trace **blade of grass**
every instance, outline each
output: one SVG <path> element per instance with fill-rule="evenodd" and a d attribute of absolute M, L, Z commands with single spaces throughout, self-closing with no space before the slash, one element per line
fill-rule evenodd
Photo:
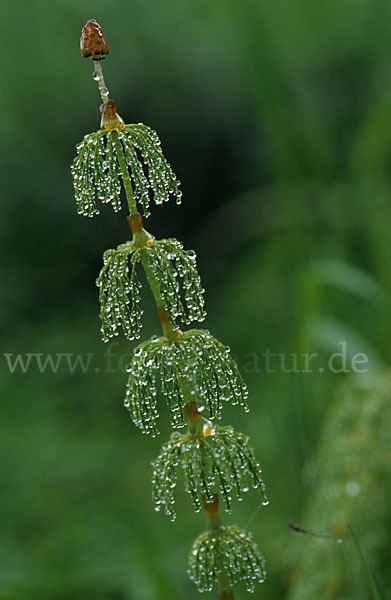
<path fill-rule="evenodd" d="M 346 521 L 355 546 L 363 565 L 368 578 L 369 586 L 371 590 L 373 599 L 376 600 L 382 600 L 378 590 L 374 579 L 368 564 L 362 551 L 357 537 L 352 527 L 350 521 Z"/>

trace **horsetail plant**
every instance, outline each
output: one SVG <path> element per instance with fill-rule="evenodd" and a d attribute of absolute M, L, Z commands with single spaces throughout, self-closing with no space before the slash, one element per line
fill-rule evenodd
<path fill-rule="evenodd" d="M 203 329 L 180 330 L 178 323 L 203 322 L 205 315 L 203 289 L 196 265 L 196 254 L 174 239 L 158 240 L 144 229 L 143 219 L 149 216 L 150 201 L 160 204 L 174 197 L 178 204 L 181 200 L 180 184 L 163 154 L 158 136 L 152 129 L 142 124 L 126 124 L 120 116 L 105 84 L 101 62 L 109 52 L 107 41 L 98 23 L 90 19 L 83 28 L 80 43 L 82 56 L 94 61 L 93 77 L 97 81 L 102 101 L 100 130 L 85 136 L 77 148 L 77 155 L 71 167 L 78 213 L 90 216 L 98 213 L 97 200 L 111 204 L 115 212 L 121 209 L 121 190 L 123 186 L 129 212 L 128 221 L 133 239 L 103 253 L 103 266 L 96 282 L 99 289 L 101 332 L 105 342 L 122 331 L 128 340 L 140 338 L 143 311 L 141 307 L 139 269 L 143 267 L 155 301 L 162 328 L 162 337 L 155 336 L 136 347 L 128 369 L 129 375 L 124 403 L 135 425 L 145 434 L 158 434 L 160 396 L 165 396 L 174 429 L 188 426 L 185 432 L 174 432 L 153 464 L 152 497 L 156 510 L 162 509 L 171 519 L 175 519 L 175 489 L 178 473 L 183 473 L 185 488 L 191 497 L 195 512 L 203 507 L 208 530 L 197 538 L 190 552 L 188 574 L 201 592 L 216 590 L 219 600 L 234 599 L 233 586 L 241 579 L 249 592 L 265 578 L 264 560 L 250 534 L 234 526 L 223 526 L 219 502 L 221 496 L 226 511 L 231 512 L 232 494 L 240 500 L 249 487 L 258 489 L 261 504 L 268 504 L 260 468 L 246 437 L 229 426 L 216 426 L 212 419 L 220 419 L 224 403 L 239 404 L 247 411 L 247 388 L 227 347 Z"/>

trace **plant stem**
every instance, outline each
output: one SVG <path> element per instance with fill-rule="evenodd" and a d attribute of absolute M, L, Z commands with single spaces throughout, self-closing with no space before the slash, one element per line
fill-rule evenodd
<path fill-rule="evenodd" d="M 129 174 L 117 131 L 112 132 L 113 137 L 122 174 L 130 215 L 127 220 L 133 234 L 133 243 L 140 248 L 141 261 L 155 300 L 159 317 L 161 322 L 164 336 L 171 342 L 177 340 L 182 334 L 176 324 L 171 321 L 165 302 L 161 295 L 160 287 L 149 261 L 146 245 L 154 238 L 144 230 L 141 215 L 137 213 L 137 209 L 134 197 Z M 203 422 L 201 414 L 198 410 L 196 401 L 192 395 L 188 380 L 185 375 L 180 375 L 178 379 L 185 404 L 184 408 L 188 423 L 190 434 L 194 437 L 199 437 L 203 431 Z M 222 528 L 222 522 L 218 494 L 214 494 L 213 501 L 208 503 L 203 496 L 203 503 L 208 529 L 214 531 Z M 217 600 L 235 600 L 234 593 L 231 587 L 227 572 L 223 569 L 218 575 L 218 583 Z"/>
<path fill-rule="evenodd" d="M 146 249 L 149 243 L 153 243 L 153 237 L 143 228 L 143 220 L 141 214 L 137 213 L 126 218 L 133 234 L 133 238 L 132 242 L 135 247 L 140 249 L 141 261 L 143 266 L 155 300 L 159 317 L 162 325 L 164 336 L 170 341 L 175 341 L 181 337 L 182 333 L 179 329 L 176 324 L 171 321 L 165 302 L 161 295 L 159 283 L 156 278 L 152 268 L 149 262 L 148 253 Z M 186 375 L 179 375 L 178 378 L 180 387 L 185 404 L 184 408 L 189 426 L 189 431 L 193 437 L 198 437 L 203 432 L 203 424 L 200 411 L 198 411 L 196 402 L 192 394 Z M 185 366 L 181 361 L 180 366 L 184 374 Z"/>
<path fill-rule="evenodd" d="M 150 265 L 147 251 L 144 247 L 140 250 L 141 260 L 143 266 L 155 300 L 159 317 L 161 322 L 164 336 L 170 341 L 174 341 L 179 338 L 180 332 L 178 326 L 171 321 L 165 302 L 161 296 L 159 284 L 156 278 L 152 268 Z"/>
<path fill-rule="evenodd" d="M 136 214 L 128 217 L 128 222 L 134 236 L 133 241 L 137 246 L 140 241 L 140 248 L 141 261 L 154 297 L 162 327 L 164 336 L 171 342 L 178 340 L 183 335 L 177 325 L 171 321 L 165 302 L 161 295 L 160 287 L 152 268 L 149 262 L 148 253 L 145 247 L 149 240 L 154 240 L 143 228 L 141 215 Z M 184 408 L 188 422 L 190 432 L 192 436 L 197 437 L 202 433 L 203 427 L 203 422 L 200 413 L 197 408 L 197 404 L 192 394 L 187 377 L 183 374 L 178 377 L 180 387 L 185 404 Z M 182 371 L 185 372 L 185 365 L 181 364 Z"/>
<path fill-rule="evenodd" d="M 207 524 L 208 530 L 215 533 L 223 527 L 220 508 L 219 507 L 219 501 L 218 494 L 215 493 L 211 502 L 207 502 L 205 496 L 202 497 L 204 511 Z M 217 600 L 234 600 L 234 593 L 230 583 L 229 577 L 226 571 L 223 569 L 218 575 L 218 581 Z"/>
<path fill-rule="evenodd" d="M 119 139 L 117 130 L 113 130 L 111 134 L 114 142 L 115 147 L 123 181 L 126 196 L 129 209 L 129 213 L 131 216 L 137 214 L 137 207 L 135 199 L 134 200 L 133 190 L 129 173 L 121 143 Z"/>
<path fill-rule="evenodd" d="M 234 593 L 232 588 L 227 588 L 221 591 L 218 591 L 217 598 L 217 600 L 235 600 L 235 598 Z"/>
<path fill-rule="evenodd" d="M 218 529 L 223 525 L 221 516 L 221 512 L 219 506 L 219 498 L 217 493 L 215 493 L 211 502 L 207 502 L 205 495 L 202 498 L 203 505 L 207 526 L 209 531 L 214 531 Z"/>
<path fill-rule="evenodd" d="M 94 78 L 96 77 L 98 84 L 99 90 L 103 104 L 107 102 L 109 98 L 109 91 L 105 84 L 102 67 L 100 60 L 94 60 Z"/>
<path fill-rule="evenodd" d="M 185 403 L 184 408 L 188 423 L 189 431 L 193 438 L 203 437 L 203 432 L 204 422 L 201 413 L 198 411 L 197 404 L 193 397 L 191 393 L 189 384 L 187 378 L 184 376 L 180 376 L 178 379 Z"/>

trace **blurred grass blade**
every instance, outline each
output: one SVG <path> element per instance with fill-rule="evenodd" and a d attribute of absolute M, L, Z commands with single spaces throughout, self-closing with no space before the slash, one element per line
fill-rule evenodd
<path fill-rule="evenodd" d="M 385 291 L 379 283 L 372 277 L 361 269 L 353 265 L 336 260 L 316 260 L 311 263 L 306 271 L 305 278 L 307 285 L 326 286 L 324 285 L 332 286 L 341 290 L 352 294 L 362 299 L 377 308 L 382 304 L 385 298 Z"/>
<path fill-rule="evenodd" d="M 367 339 L 364 338 L 360 333 L 343 322 L 330 317 L 324 317 L 318 316 L 309 320 L 308 325 L 308 331 L 312 342 L 327 353 L 341 353 L 346 351 L 346 357 L 347 361 L 351 361 L 356 354 L 365 354 L 368 359 L 367 365 L 368 369 L 377 369 L 385 364 L 383 359 Z M 342 343 L 347 346 L 341 346 Z"/>
<path fill-rule="evenodd" d="M 359 555 L 367 576 L 372 594 L 373 600 L 382 600 L 378 590 L 374 579 L 371 571 L 368 564 L 362 551 L 357 537 L 354 531 L 350 521 L 348 521 L 347 524 L 355 546 Z"/>

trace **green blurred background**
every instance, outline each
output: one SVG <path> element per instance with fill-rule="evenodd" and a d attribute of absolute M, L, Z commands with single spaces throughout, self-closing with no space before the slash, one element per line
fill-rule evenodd
<path fill-rule="evenodd" d="M 174 525 L 153 509 L 150 499 L 151 465 L 171 430 L 163 409 L 161 438 L 147 439 L 135 429 L 122 405 L 126 358 L 134 346 L 119 338 L 109 369 L 99 334 L 97 291 L 94 284 L 103 251 L 129 238 L 124 211 L 117 215 L 106 206 L 94 220 L 77 217 L 69 168 L 78 140 L 99 126 L 99 97 L 90 64 L 79 57 L 79 34 L 87 18 L 97 18 L 106 33 L 112 53 L 104 63 L 106 81 L 120 113 L 128 122 L 146 122 L 159 132 L 166 155 L 182 182 L 183 204 L 154 207 L 147 228 L 160 238 L 174 236 L 197 251 L 209 309 L 205 326 L 231 348 L 249 385 L 251 413 L 227 407 L 223 421 L 249 434 L 262 466 L 271 505 L 258 511 L 258 498 L 251 492 L 226 520 L 251 529 L 266 558 L 269 576 L 252 597 L 266 600 L 391 598 L 386 579 L 389 532 L 386 423 L 390 405 L 391 316 L 389 294 L 391 284 L 390 127 L 390 35 L 391 3 L 387 0 L 196 1 L 113 1 L 3 2 L 1 15 L 2 63 L 1 317 L 0 552 L 0 598 L 5 599 L 183 600 L 199 597 L 186 575 L 186 555 L 194 538 L 204 527 L 202 515 L 196 514 L 179 484 L 177 492 L 178 518 Z M 12 374 L 4 354 L 94 354 L 87 372 L 61 362 L 56 372 L 40 372 L 34 358 L 25 374 L 17 367 Z M 263 355 L 269 347 L 271 353 L 292 353 L 318 353 L 312 373 L 285 373 L 280 365 L 266 373 Z M 334 373 L 327 368 L 328 356 L 340 351 L 345 340 L 348 360 L 357 352 L 368 355 L 368 374 Z M 160 331 L 149 293 L 145 294 L 145 337 Z M 316 538 L 293 532 L 288 526 L 290 519 L 304 527 L 343 538 Z M 346 527 L 350 520 L 357 544 Z M 239 586 L 238 598 L 248 597 Z"/>

